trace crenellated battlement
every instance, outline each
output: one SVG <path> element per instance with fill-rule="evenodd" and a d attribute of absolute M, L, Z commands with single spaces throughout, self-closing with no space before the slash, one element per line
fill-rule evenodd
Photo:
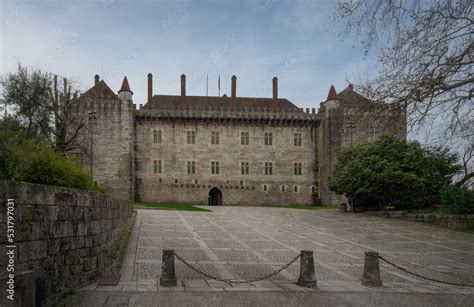
<path fill-rule="evenodd" d="M 134 118 L 176 119 L 205 120 L 219 120 L 242 121 L 270 121 L 302 123 L 308 123 L 312 122 L 316 125 L 319 121 L 319 117 L 314 108 L 310 110 L 309 108 L 297 110 L 284 110 L 275 112 L 270 108 L 260 107 L 262 108 L 254 107 L 250 108 L 243 107 L 238 110 L 231 110 L 225 107 L 208 106 L 204 107 L 194 108 L 190 106 L 186 108 L 159 108 L 153 109 L 141 108 L 137 110 L 134 104 Z"/>

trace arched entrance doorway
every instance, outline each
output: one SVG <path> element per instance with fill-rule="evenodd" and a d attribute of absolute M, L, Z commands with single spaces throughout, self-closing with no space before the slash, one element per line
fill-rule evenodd
<path fill-rule="evenodd" d="M 222 194 L 221 190 L 216 187 L 213 187 L 209 192 L 208 200 L 208 204 L 211 206 L 221 206 L 222 204 Z"/>

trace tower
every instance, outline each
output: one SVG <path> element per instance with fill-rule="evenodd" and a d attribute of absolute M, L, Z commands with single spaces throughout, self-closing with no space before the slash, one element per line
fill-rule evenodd
<path fill-rule="evenodd" d="M 128 200 L 134 200 L 134 175 L 133 152 L 134 136 L 132 91 L 125 76 L 117 96 L 110 88 L 97 74 L 94 79 L 94 86 L 80 96 L 76 104 L 75 115 L 84 121 L 84 132 L 80 142 L 81 152 L 80 157 L 84 164 L 90 167 L 94 183 L 96 183 L 108 193 L 119 199 Z"/>

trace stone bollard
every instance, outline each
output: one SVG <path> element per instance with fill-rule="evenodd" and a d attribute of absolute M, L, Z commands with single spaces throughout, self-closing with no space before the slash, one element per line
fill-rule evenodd
<path fill-rule="evenodd" d="M 361 284 L 364 286 L 374 287 L 378 287 L 382 286 L 382 282 L 380 277 L 380 273 L 379 262 L 378 252 L 366 251 L 365 254 L 364 266 L 364 270 L 362 279 Z"/>
<path fill-rule="evenodd" d="M 347 211 L 347 204 L 345 203 L 340 203 L 339 210 L 339 212 L 344 213 L 348 212 Z"/>
<path fill-rule="evenodd" d="M 316 288 L 317 282 L 315 276 L 314 262 L 313 255 L 313 251 L 308 251 L 302 250 L 301 252 L 300 271 L 300 275 L 298 280 L 297 285 L 304 287 L 311 288 Z"/>
<path fill-rule="evenodd" d="M 175 272 L 174 257 L 174 250 L 170 249 L 165 249 L 163 250 L 162 261 L 161 273 L 160 280 L 160 285 L 164 287 L 168 287 L 177 286 L 177 281 Z"/>

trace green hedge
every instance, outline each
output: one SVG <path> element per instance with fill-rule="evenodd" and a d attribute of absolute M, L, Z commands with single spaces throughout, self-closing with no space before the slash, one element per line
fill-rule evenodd
<path fill-rule="evenodd" d="M 0 179 L 14 180 L 42 184 L 52 185 L 91 190 L 101 190 L 91 183 L 91 178 L 89 173 L 80 162 L 65 153 L 57 152 L 46 143 L 34 140 L 27 140 L 22 137 L 21 132 L 14 120 L 9 119 L 5 119 L 0 122 Z"/>
<path fill-rule="evenodd" d="M 440 202 L 444 212 L 455 214 L 474 214 L 474 191 L 465 188 L 452 185 L 445 185 L 440 191 Z"/>

